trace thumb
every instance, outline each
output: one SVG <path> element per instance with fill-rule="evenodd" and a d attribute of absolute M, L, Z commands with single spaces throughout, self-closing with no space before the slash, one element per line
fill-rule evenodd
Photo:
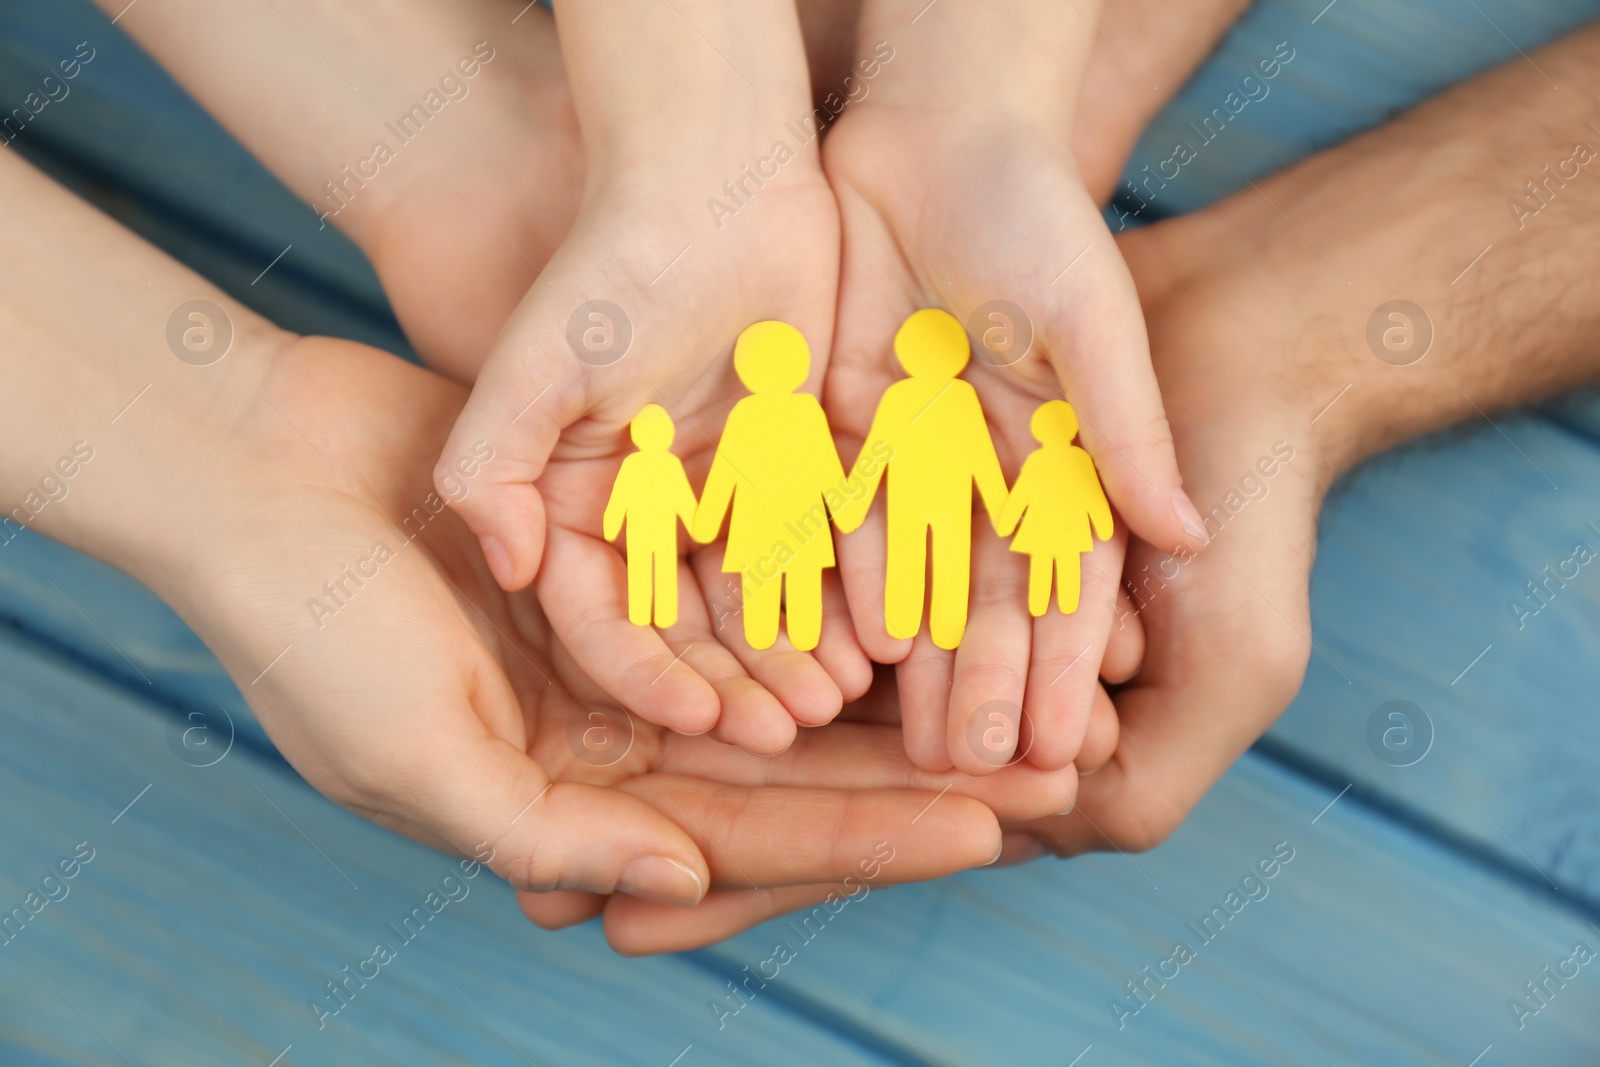
<path fill-rule="evenodd" d="M 631 330 L 621 309 L 605 301 L 589 301 L 568 316 L 558 314 L 554 300 L 531 294 L 514 315 L 483 368 L 434 469 L 435 487 L 477 536 L 495 581 L 508 592 L 525 588 L 536 575 L 543 553 L 546 518 L 544 503 L 533 483 L 542 473 L 563 429 L 582 416 L 585 404 L 584 367 L 564 345 L 528 341 L 532 338 L 559 338 L 575 329 L 580 339 L 591 335 L 619 346 L 631 341 Z"/>
<path fill-rule="evenodd" d="M 1092 454 L 1111 501 L 1138 538 L 1169 552 L 1180 545 L 1194 552 L 1205 546 L 1206 536 L 1200 514 L 1182 487 L 1173 440 L 1152 365 L 1145 323 L 1133 282 L 1109 233 L 1094 237 L 1081 265 L 1047 289 L 1039 305 L 1046 312 L 1038 332 L 1066 395 L 1078 413 L 1082 445 Z"/>
<path fill-rule="evenodd" d="M 703 897 L 710 873 L 696 845 L 676 824 L 641 799 L 611 788 L 550 780 L 543 767 L 505 740 L 486 736 L 472 739 L 463 747 L 439 752 L 407 794 L 407 818 L 437 834 L 463 855 L 474 857 L 521 891 L 580 890 L 604 894 L 620 892 L 663 903 L 692 907 Z"/>

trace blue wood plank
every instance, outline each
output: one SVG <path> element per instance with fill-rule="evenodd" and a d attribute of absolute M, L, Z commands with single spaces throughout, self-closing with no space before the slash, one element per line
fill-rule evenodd
<path fill-rule="evenodd" d="M 1600 15 L 1598 0 L 1402 0 L 1379 5 L 1347 0 L 1272 0 L 1255 4 L 1233 28 L 1210 59 L 1144 132 L 1131 156 L 1124 178 L 1136 184 L 1140 199 L 1121 197 L 1123 209 L 1132 213 L 1149 204 L 1139 217 L 1147 220 L 1192 211 L 1245 187 L 1245 178 L 1256 179 L 1369 128 L 1475 74 L 1532 51 Z M 1268 81 L 1261 81 L 1260 60 L 1272 58 L 1280 41 L 1294 57 Z M 1180 142 L 1188 144 L 1195 158 L 1175 169 L 1178 176 L 1164 183 L 1159 174 L 1173 175 L 1174 165 L 1162 166 Z M 1214 109 L 1222 109 L 1225 123 L 1214 117 L 1212 129 L 1199 128 Z M 1254 86 L 1240 87 L 1246 75 L 1255 76 Z"/>
<path fill-rule="evenodd" d="M 1135 857 L 1106 855 L 997 872 L 972 872 L 940 883 L 876 892 L 844 911 L 808 943 L 787 921 L 768 924 L 707 952 L 731 975 L 771 959 L 780 940 L 796 947 L 798 956 L 728 1027 L 761 1018 L 761 998 L 781 999 L 864 1026 L 906 1035 L 929 1063 L 1273 1065 L 1428 1063 L 1465 1065 L 1492 1045 L 1482 1064 L 1591 1064 L 1600 1041 L 1600 957 L 1584 966 L 1532 1017 L 1515 1015 L 1507 1004 L 1514 996 L 1535 1007 L 1522 985 L 1572 955 L 1575 943 L 1600 951 L 1600 930 L 1526 889 L 1402 829 L 1347 797 L 1322 813 L 1334 796 L 1252 754 L 1227 775 L 1173 839 L 1155 852 Z M 1284 841 L 1294 858 L 1245 888 L 1260 899 L 1246 902 L 1240 881 Z M 1194 926 L 1216 906 L 1238 912 L 1198 933 Z M 1180 941 L 1194 952 L 1192 961 L 1162 965 Z M 1128 993 L 1128 981 L 1142 985 L 1141 1000 Z"/>
<path fill-rule="evenodd" d="M 190 767 L 167 747 L 172 717 L 118 688 L 82 676 L 71 664 L 0 635 L 0 917 L 45 890 L 60 898 L 0 935 L 0 1063 L 52 1063 L 267 1063 L 292 1044 L 281 1064 L 427 1063 L 667 1064 L 692 1044 L 681 1065 L 771 1063 L 880 1064 L 882 1058 L 789 1013 L 777 1012 L 719 1034 L 704 1005 L 721 988 L 720 978 L 681 958 L 623 961 L 605 947 L 596 925 L 549 936 L 524 921 L 507 887 L 486 873 L 464 880 L 455 860 L 388 833 L 322 799 L 283 768 L 238 749 L 210 767 Z M 395 955 L 332 1016 L 321 1017 L 309 1005 L 349 968 L 358 970 L 382 940 Z M 69 880 L 41 883 L 82 841 L 93 856 Z M 460 897 L 429 915 L 428 892 Z M 429 920 L 397 932 L 405 917 L 421 905 Z"/>
<path fill-rule="evenodd" d="M 1535 883 L 1555 886 L 1600 914 L 1600 787 L 1600 721 L 1592 714 L 1600 633 L 1600 449 L 1558 425 L 1534 417 L 1497 419 L 1499 426 L 1438 436 L 1384 456 L 1352 478 L 1326 511 L 1313 583 L 1313 637 L 1318 647 L 1301 694 L 1270 735 L 1340 785 L 1349 781 L 1497 857 Z M 1393 699 L 1417 704 L 1432 724 L 1432 748 L 1416 762 L 1368 744 L 1368 721 Z M 1586 566 L 1572 560 L 1580 542 L 1594 557 Z M 1570 578 L 1550 580 L 1545 568 L 1567 568 Z M 1541 585 L 1540 600 L 1528 593 L 1527 582 Z"/>

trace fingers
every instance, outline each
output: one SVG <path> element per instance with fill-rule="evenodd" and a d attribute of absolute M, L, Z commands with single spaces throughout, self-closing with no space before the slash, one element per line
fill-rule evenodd
<path fill-rule="evenodd" d="M 778 757 L 758 757 L 704 738 L 668 737 L 659 764 L 660 771 L 734 785 L 840 789 L 903 789 L 970 797 L 983 803 L 1000 818 L 1019 819 L 1060 812 L 1070 806 L 1077 791 L 1077 770 L 1071 767 L 1045 772 L 1023 761 L 980 779 L 954 770 L 928 772 L 914 766 L 906 757 L 899 730 L 892 726 L 838 722 L 819 730 L 802 731 L 793 747 Z"/>
<path fill-rule="evenodd" d="M 842 790 L 789 787 L 743 788 L 710 783 L 694 778 L 657 774 L 623 783 L 619 788 L 638 797 L 681 826 L 697 844 L 711 872 L 711 887 L 752 889 L 838 880 L 858 870 L 858 865 L 889 852 L 896 857 L 880 876 L 886 881 L 926 880 L 991 861 L 1000 846 L 997 817 L 984 804 L 964 796 L 905 790 Z"/>
<path fill-rule="evenodd" d="M 947 723 L 951 698 L 956 652 L 937 648 L 925 626 L 911 642 L 911 653 L 896 666 L 896 680 L 900 701 L 900 715 L 906 753 L 914 765 L 928 771 L 943 771 L 954 767 L 947 741 Z"/>
<path fill-rule="evenodd" d="M 1091 776 L 1099 771 L 1110 760 L 1116 749 L 1120 730 L 1120 723 L 1114 703 L 1103 687 L 1097 685 L 1093 693 L 1084 738 L 1074 763 L 1080 779 Z"/>
<path fill-rule="evenodd" d="M 625 595 L 627 585 L 624 564 L 610 545 L 552 525 L 538 588 L 539 600 L 554 631 L 578 667 L 615 700 L 650 722 L 693 735 L 711 729 L 719 720 L 720 700 L 712 685 L 685 661 L 687 648 L 671 649 L 658 631 L 629 623 Z"/>
<path fill-rule="evenodd" d="M 846 601 L 860 647 L 874 663 L 900 663 L 911 654 L 914 640 L 892 637 L 888 631 L 884 609 L 885 599 L 887 534 L 885 506 L 876 500 L 860 528 L 851 534 L 838 538 L 839 573 Z"/>
<path fill-rule="evenodd" d="M 464 855 L 474 856 L 521 891 L 579 890 L 606 894 L 623 892 L 679 906 L 697 903 L 710 883 L 710 873 L 694 841 L 671 819 L 637 797 L 618 790 L 576 783 L 552 783 L 541 766 L 505 740 L 483 734 L 480 725 L 478 734 L 452 744 L 443 738 L 421 766 L 408 768 L 398 814 L 432 830 Z"/>
<path fill-rule="evenodd" d="M 793 722 L 818 726 L 835 718 L 843 704 L 842 690 L 816 656 L 796 650 L 783 633 L 769 649 L 755 650 L 745 638 L 737 576 L 721 572 L 721 546 L 714 546 L 691 554 L 690 565 L 699 589 L 703 590 L 707 607 L 716 604 L 716 616 L 705 621 L 716 641 L 729 652 L 747 674 L 773 696 Z M 859 670 L 870 671 L 863 658 Z M 834 627 L 849 621 L 834 618 Z M 782 751 L 764 747 L 761 751 Z M 829 630 L 825 620 L 824 635 Z M 791 723 L 789 737 L 794 736 Z"/>
<path fill-rule="evenodd" d="M 1063 615 L 1054 594 L 1045 614 L 1033 620 L 1032 660 L 1027 668 L 1027 691 L 1024 707 L 1034 734 L 1025 758 L 1039 767 L 1062 768 L 1077 757 L 1089 722 L 1091 701 L 1098 687 L 1097 675 L 1114 622 L 1111 608 L 1122 572 L 1126 541 L 1125 533 L 1119 530 L 1110 542 L 1100 543 L 1075 561 L 1081 572 L 1081 591 L 1076 612 Z"/>
<path fill-rule="evenodd" d="M 831 896 L 837 900 L 863 893 L 860 882 L 847 886 L 842 883 L 755 890 L 714 891 L 696 908 L 688 910 L 651 905 L 625 897 L 612 899 L 605 908 L 604 930 L 609 945 L 621 955 L 633 957 L 669 952 L 687 951 L 720 942 L 778 916 L 821 904 Z"/>
<path fill-rule="evenodd" d="M 1136 606 L 1125 589 L 1119 583 L 1112 609 L 1114 619 L 1100 667 L 1101 679 L 1110 684 L 1121 684 L 1134 677 L 1143 661 L 1145 650 L 1145 636 L 1141 609 Z"/>
<path fill-rule="evenodd" d="M 1310 633 L 1307 587 L 1313 530 L 1308 520 L 1291 528 L 1265 530 L 1259 542 L 1242 523 L 1237 538 L 1220 544 L 1183 567 L 1145 614 L 1150 644 L 1137 681 L 1118 692 L 1116 713 L 1119 735 L 1112 758 L 1080 787 L 1080 812 L 1068 818 L 1057 837 L 1063 848 L 1074 851 L 1111 845 L 1129 851 L 1152 847 L 1171 833 L 1215 780 L 1260 735 L 1297 692 L 1311 649 L 1304 635 Z M 1140 544 L 1129 563 L 1140 566 L 1161 555 Z M 1261 543 L 1272 544 L 1275 556 L 1258 551 Z M 1292 510 L 1297 502 L 1285 500 L 1279 506 Z"/>
<path fill-rule="evenodd" d="M 604 911 L 607 901 L 615 898 L 581 891 L 567 890 L 544 893 L 517 892 L 516 896 L 519 907 L 530 920 L 545 930 L 557 930 L 580 924 L 598 916 Z"/>
<path fill-rule="evenodd" d="M 945 743 L 950 761 L 962 772 L 985 776 L 1014 761 L 1022 734 L 1022 719 L 1034 624 L 1027 603 L 1028 562 L 995 536 L 981 536 L 973 546 L 972 586 L 968 628 L 954 656 L 954 671 L 946 714 Z M 1034 746 L 1039 742 L 1040 721 L 1032 721 Z M 1064 768 L 1071 758 L 1052 765 Z"/>

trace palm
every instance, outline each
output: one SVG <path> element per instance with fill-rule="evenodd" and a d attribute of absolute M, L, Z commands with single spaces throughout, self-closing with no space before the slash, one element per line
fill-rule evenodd
<path fill-rule="evenodd" d="M 868 101 L 844 115 L 825 148 L 826 167 L 841 203 L 846 248 L 837 343 L 825 397 L 835 428 L 857 445 L 885 388 L 902 375 L 888 343 L 899 323 L 916 308 L 933 305 L 964 311 L 1001 298 L 1030 309 L 1022 321 L 995 321 L 1012 329 L 1011 344 L 977 349 L 966 375 L 980 395 L 1003 467 L 1012 478 L 1036 444 L 1027 430 L 1030 417 L 1041 402 L 1061 396 L 1063 377 L 1075 402 L 1073 353 L 1062 350 L 1075 337 L 1068 293 L 1131 290 L 1099 218 L 1066 159 L 1035 138 L 998 130 L 957 140 L 937 123 Z M 923 636 L 912 649 L 888 639 L 881 624 L 882 564 L 874 552 L 883 530 L 875 525 L 846 551 L 844 571 L 863 642 L 878 659 L 903 662 L 901 684 L 908 749 L 920 766 L 987 772 L 986 761 L 974 762 L 965 742 L 967 715 L 995 700 L 1022 707 L 1036 737 L 1032 757 L 1050 766 L 1064 766 L 1077 753 L 1097 691 L 1094 668 L 1107 639 L 1115 573 L 1121 568 L 1120 543 L 1087 558 L 1083 609 L 1068 618 L 1053 612 L 1033 622 L 1025 607 L 1026 564 L 992 537 L 975 537 L 972 621 L 958 656 L 940 652 Z M 1083 436 L 1092 451 L 1106 444 L 1086 415 Z M 1034 338 L 1024 354 L 1016 351 L 1027 332 Z"/>

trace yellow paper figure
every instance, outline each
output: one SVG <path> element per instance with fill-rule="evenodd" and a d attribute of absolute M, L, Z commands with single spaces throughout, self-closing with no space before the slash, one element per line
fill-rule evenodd
<path fill-rule="evenodd" d="M 1094 548 L 1094 535 L 1104 542 L 1112 536 L 1114 518 L 1089 453 L 1073 444 L 1079 424 L 1073 407 L 1064 400 L 1052 400 L 1037 409 L 1030 422 L 1031 433 L 1042 446 L 1027 458 L 996 524 L 999 534 L 1007 536 L 1021 524 L 1010 549 L 1030 556 L 1028 599 L 1031 615 L 1040 617 L 1047 611 L 1054 570 L 1059 608 L 1065 615 L 1075 612 L 1080 601 L 1081 554 Z"/>
<path fill-rule="evenodd" d="M 749 326 L 738 336 L 734 354 L 735 371 L 753 395 L 738 401 L 728 417 L 691 530 L 696 541 L 714 541 L 730 506 L 732 511 L 723 571 L 740 573 L 745 636 L 752 649 L 767 649 L 776 641 L 783 602 L 791 644 L 803 651 L 817 647 L 822 621 L 822 570 L 836 564 L 828 513 L 842 506 L 846 478 L 821 405 L 811 394 L 795 392 L 809 374 L 810 353 L 802 333 L 784 322 L 766 321 Z"/>
<path fill-rule="evenodd" d="M 970 344 L 961 323 L 945 311 L 925 308 L 910 315 L 893 339 L 896 357 L 911 377 L 888 386 L 851 477 L 864 486 L 838 523 L 847 533 L 860 525 L 883 474 L 888 469 L 885 622 L 892 638 L 910 638 L 921 628 L 930 533 L 932 544 L 930 631 L 935 645 L 952 650 L 960 643 L 967 620 L 970 582 L 973 483 L 992 521 L 997 523 L 1008 490 L 974 387 L 957 378 L 970 358 Z"/>
<path fill-rule="evenodd" d="M 672 419 L 660 405 L 650 404 L 643 408 L 630 424 L 631 440 L 640 450 L 624 458 L 603 516 L 603 532 L 607 542 L 616 539 L 625 522 L 629 620 L 637 625 L 648 626 L 652 620 L 652 584 L 655 626 L 666 628 L 676 624 L 678 611 L 677 567 L 678 563 L 677 523 L 692 528 L 696 499 L 680 460 L 669 451 L 675 435 Z"/>

